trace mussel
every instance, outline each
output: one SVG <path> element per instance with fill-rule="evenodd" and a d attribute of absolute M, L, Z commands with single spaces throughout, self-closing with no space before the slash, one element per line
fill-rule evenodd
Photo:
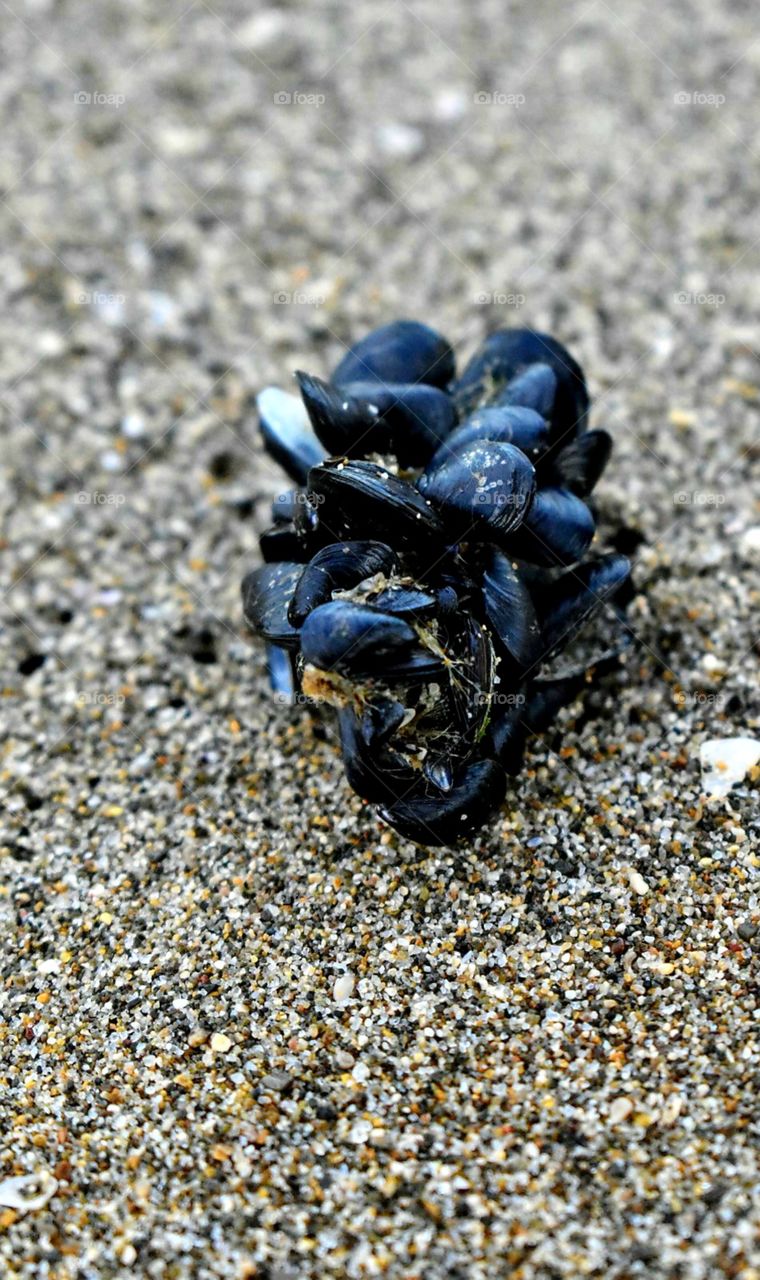
<path fill-rule="evenodd" d="M 513 444 L 534 462 L 549 445 L 549 425 L 534 409 L 511 406 L 487 406 L 475 411 L 450 433 L 439 447 L 428 465 L 429 470 L 441 466 L 455 454 L 466 446 L 479 441 L 489 441 Z"/>
<path fill-rule="evenodd" d="M 398 562 L 394 550 L 384 543 L 366 540 L 330 543 L 315 554 L 303 571 L 296 585 L 289 608 L 289 620 L 296 626 L 300 626 L 313 609 L 332 600 L 333 592 L 358 586 L 364 580 L 378 574 L 389 575 Z"/>
<path fill-rule="evenodd" d="M 444 528 L 432 506 L 414 485 L 394 474 L 382 465 L 364 460 L 357 461 L 340 459 L 325 462 L 309 471 L 308 490 L 315 502 L 319 524 L 325 527 L 336 540 L 342 538 L 355 539 L 379 537 L 400 549 L 414 551 L 432 543 L 439 545 L 444 539 Z"/>
<path fill-rule="evenodd" d="M 536 486 L 535 470 L 522 451 L 513 445 L 485 440 L 466 445 L 423 474 L 417 484 L 421 493 L 428 499 L 458 538 L 490 538 L 501 541 L 523 522 L 532 503 Z"/>
<path fill-rule="evenodd" d="M 412 625 L 402 618 L 371 606 L 338 599 L 319 606 L 310 613 L 301 629 L 300 639 L 301 653 L 306 665 L 322 672 L 335 672 L 356 680 L 379 680 L 390 683 L 400 680 L 414 680 L 418 683 L 439 676 L 443 669 L 443 656 L 426 648 Z"/>
<path fill-rule="evenodd" d="M 280 647 L 295 648 L 299 643 L 299 633 L 289 620 L 289 609 L 294 590 L 302 572 L 302 565 L 295 563 L 283 562 L 272 564 L 266 564 L 250 572 L 244 579 L 242 585 L 243 609 L 245 620 L 252 629 L 270 643 Z"/>
<path fill-rule="evenodd" d="M 371 332 L 348 349 L 333 372 L 331 380 L 337 387 L 359 382 L 398 383 L 423 383 L 446 388 L 453 378 L 455 370 L 453 350 L 447 340 L 427 325 L 412 320 L 397 320 Z"/>
<path fill-rule="evenodd" d="M 314 376 L 298 372 L 297 377 L 302 396 L 317 437 L 333 456 L 361 457 L 371 454 L 393 454 L 404 468 L 424 465 L 456 424 L 456 412 L 452 399 L 440 388 L 423 383 L 411 384 L 354 383 L 338 388 Z"/>
<path fill-rule="evenodd" d="M 499 400 L 502 394 L 509 396 L 517 386 L 520 393 L 518 378 L 522 378 L 522 394 L 529 397 L 528 403 L 534 403 L 534 379 L 541 379 L 547 392 L 542 394 L 543 415 L 551 420 L 553 439 L 585 429 L 589 405 L 589 397 L 582 369 L 562 344 L 549 335 L 528 329 L 506 329 L 493 332 L 475 353 L 452 388 L 452 393 L 461 412 L 470 412 L 480 404 Z M 548 405 L 548 382 L 545 375 L 534 371 L 536 365 L 549 367 L 557 379 L 552 402 Z M 525 403 L 521 400 L 508 399 L 505 403 Z"/>
<path fill-rule="evenodd" d="M 273 526 L 260 537 L 265 564 L 245 577 L 243 591 L 245 620 L 266 641 L 270 679 L 279 698 L 334 708 L 348 783 L 399 834 L 422 845 L 450 845 L 471 838 L 502 805 L 508 778 L 519 773 L 529 738 L 552 725 L 561 709 L 583 692 L 592 669 L 599 678 L 620 663 L 620 650 L 610 650 L 592 666 L 557 673 L 551 665 L 575 634 L 605 606 L 622 622 L 629 563 L 622 555 L 586 557 L 595 534 L 595 520 L 587 500 L 608 460 L 612 441 L 604 430 L 586 431 L 589 401 L 582 369 L 557 340 L 530 329 L 501 330 L 488 336 L 458 378 L 447 340 L 423 323 L 400 320 L 376 330 L 348 349 L 328 378 L 299 373 L 300 400 L 270 387 L 258 399 L 263 442 L 297 485 L 273 504 Z"/>

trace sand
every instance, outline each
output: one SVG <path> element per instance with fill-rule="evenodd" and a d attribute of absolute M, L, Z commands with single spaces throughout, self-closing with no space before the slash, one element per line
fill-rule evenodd
<path fill-rule="evenodd" d="M 752 7 L 569 4 L 403 3 L 258 10 L 237 1 L 161 4 L 3 3 L 0 400 L 3 424 L 0 1121 L 0 1258 L 9 1279 L 365 1277 L 548 1280 L 579 1277 L 760 1278 L 758 1187 L 758 773 L 721 798 L 704 796 L 698 756 L 706 738 L 758 737 L 758 165 L 755 108 L 760 49 Z M 238 591 L 281 478 L 261 454 L 250 396 L 300 367 L 324 375 L 353 336 L 400 314 L 432 321 L 467 355 L 488 328 L 525 323 L 553 331 L 584 364 L 595 401 L 592 422 L 613 432 L 617 448 L 600 490 L 600 548 L 621 539 L 635 559 L 634 647 L 623 671 L 562 716 L 561 732 L 538 739 L 494 829 L 460 850 L 421 850 L 384 829 L 345 785 L 330 732 L 267 694 L 263 656 L 242 627 Z"/>

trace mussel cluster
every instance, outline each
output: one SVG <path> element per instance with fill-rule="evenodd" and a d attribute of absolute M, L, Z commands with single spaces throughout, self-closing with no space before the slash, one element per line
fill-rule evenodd
<path fill-rule="evenodd" d="M 427 325 L 403 319 L 372 332 L 347 351 L 328 381 L 298 372 L 299 397 L 271 387 L 257 397 L 264 445 L 296 484 L 273 503 L 273 524 L 259 540 L 264 562 L 242 582 L 246 622 L 268 643 L 270 680 L 278 695 L 336 707 L 347 781 L 400 834 L 423 845 L 450 845 L 476 831 L 503 801 L 508 777 L 519 771 L 527 735 L 547 728 L 560 708 L 576 697 L 590 676 L 586 667 L 543 679 L 537 674 L 601 605 L 618 600 L 630 568 L 624 555 L 586 556 L 596 528 L 588 498 L 610 455 L 611 438 L 602 430 L 586 430 L 590 401 L 581 367 L 558 341 L 528 329 L 497 330 L 486 339 L 457 378 L 451 345 Z"/>

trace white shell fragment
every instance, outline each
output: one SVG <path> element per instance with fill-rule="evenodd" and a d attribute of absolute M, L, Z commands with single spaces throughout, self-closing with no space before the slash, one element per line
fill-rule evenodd
<path fill-rule="evenodd" d="M 35 1211 L 45 1206 L 55 1193 L 58 1185 L 57 1179 L 44 1169 L 37 1173 L 7 1178 L 0 1183 L 0 1206 L 13 1209 L 22 1214 Z"/>
<path fill-rule="evenodd" d="M 334 983 L 333 992 L 333 998 L 336 1004 L 342 1005 L 346 1003 L 351 999 L 354 989 L 355 981 L 354 976 L 349 972 L 338 977 Z"/>
<path fill-rule="evenodd" d="M 718 796 L 727 796 L 733 785 L 743 780 L 751 768 L 760 763 L 760 740 L 748 737 L 736 737 L 708 740 L 702 744 L 700 750 L 700 759 L 703 775 L 703 787 L 708 794 Z"/>

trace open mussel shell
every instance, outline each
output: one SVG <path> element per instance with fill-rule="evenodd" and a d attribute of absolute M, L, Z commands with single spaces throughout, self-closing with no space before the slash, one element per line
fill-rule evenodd
<path fill-rule="evenodd" d="M 331 531 L 333 538 L 381 538 L 402 549 L 424 554 L 425 548 L 432 542 L 441 547 L 445 545 L 444 527 L 431 506 L 413 485 L 394 475 L 381 465 L 366 461 L 329 460 L 309 472 L 309 491 L 314 497 L 319 522 Z"/>
<path fill-rule="evenodd" d="M 527 329 L 502 329 L 490 334 L 469 361 L 459 378 L 450 389 L 462 415 L 469 413 L 479 405 L 494 400 L 511 381 L 536 363 L 548 365 L 556 375 L 557 386 L 550 414 L 553 440 L 567 432 L 576 432 L 584 429 L 589 407 L 589 397 L 582 369 L 562 344 L 549 335 Z"/>
<path fill-rule="evenodd" d="M 592 678 L 608 675 L 620 665 L 620 651 L 610 651 L 599 658 L 589 667 L 585 666 L 555 677 L 531 679 L 517 685 L 511 693 L 495 700 L 488 731 L 488 748 L 510 776 L 517 776 L 522 768 L 526 744 L 531 737 L 550 728 L 560 711 L 576 700 Z"/>
<path fill-rule="evenodd" d="M 533 564 L 549 567 L 576 564 L 587 551 L 595 533 L 595 521 L 589 508 L 581 499 L 567 490 L 546 488 L 538 491 L 523 525 L 512 535 L 508 545 L 510 553 Z"/>
<path fill-rule="evenodd" d="M 498 442 L 478 441 L 449 456 L 441 465 L 425 472 L 418 481 L 418 488 L 439 511 L 450 531 L 458 538 L 504 538 L 521 524 L 532 502 L 536 484 L 535 470 L 522 451 L 511 445 Z"/>
<path fill-rule="evenodd" d="M 591 682 L 620 670 L 622 656 L 627 646 L 625 638 L 620 645 L 607 650 L 594 659 L 591 664 L 578 667 L 559 676 L 535 679 L 529 682 L 524 717 L 526 736 L 542 733 L 551 727 L 560 711 L 573 703 Z"/>
<path fill-rule="evenodd" d="M 471 835 L 481 827 L 489 815 L 503 803 L 506 790 L 506 775 L 502 766 L 490 758 L 467 764 L 455 775 L 450 789 L 446 791 L 431 787 L 429 793 L 408 796 L 380 809 L 378 814 L 404 837 L 416 843 L 427 846 L 452 846 Z"/>
<path fill-rule="evenodd" d="M 449 754 L 460 759 L 467 757 L 483 735 L 489 719 L 495 678 L 495 657 L 493 645 L 488 630 L 471 615 L 457 615 L 446 627 L 446 649 L 454 656 L 449 671 L 449 690 L 448 695 L 451 711 Z"/>
<path fill-rule="evenodd" d="M 316 553 L 305 568 L 296 586 L 289 612 L 291 623 L 299 627 L 313 609 L 331 600 L 333 591 L 350 589 L 378 573 L 390 574 L 397 565 L 396 554 L 390 547 L 381 542 L 366 540 L 362 541 L 343 541 L 329 544 Z"/>
<path fill-rule="evenodd" d="M 451 759 L 444 756 L 429 755 L 423 765 L 423 774 L 428 783 L 439 791 L 448 792 L 452 789 L 455 775 L 454 763 Z"/>
<path fill-rule="evenodd" d="M 619 591 L 630 575 L 630 563 L 626 556 L 611 554 L 595 561 L 584 564 L 546 585 L 537 596 L 536 602 L 540 613 L 541 635 L 541 648 L 545 659 L 560 648 Z"/>
<path fill-rule="evenodd" d="M 422 382 L 444 388 L 451 382 L 455 371 L 454 356 L 450 344 L 439 334 L 427 325 L 412 320 L 400 320 L 375 329 L 349 348 L 333 372 L 331 380 L 337 386 L 358 382 L 403 383 Z"/>
<path fill-rule="evenodd" d="M 351 707 L 339 709 L 338 716 L 342 754 L 348 781 L 354 791 L 364 799 L 376 804 L 386 804 L 394 802 L 399 795 L 410 795 L 420 788 L 423 780 L 420 771 L 414 769 L 402 754 L 389 746 L 387 740 L 367 742 L 363 732 L 363 723 Z"/>
<path fill-rule="evenodd" d="M 525 720 L 527 699 L 526 691 L 528 684 L 518 683 L 508 690 L 498 690 L 493 700 L 491 715 L 488 727 L 488 750 L 499 762 L 510 777 L 518 776 L 522 768 L 526 741 L 530 731 Z"/>
<path fill-rule="evenodd" d="M 319 463 L 326 455 L 313 430 L 305 407 L 299 398 L 276 387 L 267 387 L 257 397 L 256 402 L 259 415 L 261 433 L 268 453 L 299 485 L 306 481 L 310 468 Z"/>
<path fill-rule="evenodd" d="M 541 651 L 542 635 L 530 591 L 518 568 L 507 555 L 495 548 L 488 548 L 484 556 L 482 589 L 485 612 L 499 642 L 522 668 L 527 668 L 536 661 Z"/>
<path fill-rule="evenodd" d="M 422 647 L 415 629 L 403 619 L 377 609 L 345 600 L 335 600 L 318 607 L 309 614 L 301 629 L 301 651 L 305 663 L 319 671 L 332 672 L 357 680 L 375 680 L 390 682 L 407 680 L 421 682 L 439 675 L 444 667 L 442 657 Z"/>
<path fill-rule="evenodd" d="M 547 422 L 534 410 L 517 406 L 488 406 L 476 411 L 457 427 L 451 433 L 437 449 L 429 465 L 429 471 L 444 464 L 448 458 L 474 442 L 487 441 L 510 443 L 517 447 L 532 460 L 538 457 L 549 445 L 549 428 Z"/>
<path fill-rule="evenodd" d="M 385 744 L 400 728 L 406 719 L 407 709 L 402 702 L 388 698 L 379 698 L 366 704 L 361 720 L 361 736 L 368 747 Z"/>
<path fill-rule="evenodd" d="M 288 611 L 295 587 L 302 573 L 302 564 L 284 562 L 275 564 L 265 564 L 252 571 L 244 578 L 241 586 L 244 617 L 249 626 L 270 643 L 285 648 L 297 648 L 299 643 L 299 631 L 289 622 Z"/>

